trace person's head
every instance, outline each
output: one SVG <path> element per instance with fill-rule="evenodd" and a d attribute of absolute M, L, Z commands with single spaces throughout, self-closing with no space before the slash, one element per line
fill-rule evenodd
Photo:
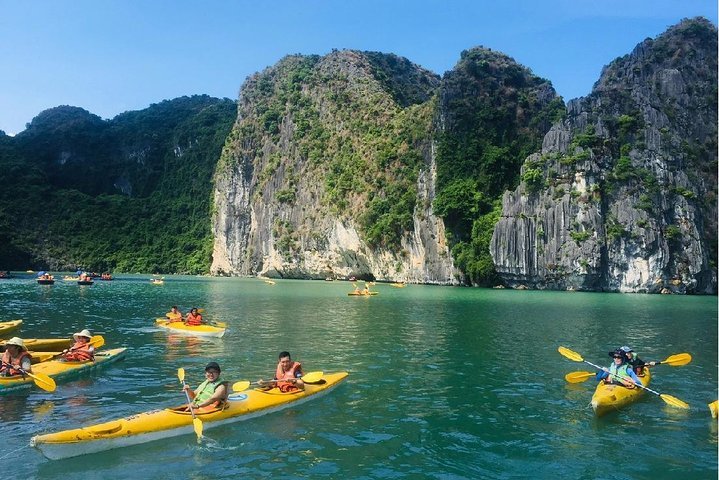
<path fill-rule="evenodd" d="M 291 367 L 292 363 L 291 356 L 289 352 L 288 351 L 284 351 L 279 354 L 279 361 L 282 366 L 284 370 L 288 370 Z"/>
<path fill-rule="evenodd" d="M 83 330 L 72 335 L 75 341 L 86 343 L 89 342 L 92 336 L 91 332 L 87 329 L 83 329 Z"/>
<path fill-rule="evenodd" d="M 626 361 L 627 359 L 626 354 L 620 349 L 618 349 L 614 351 L 609 353 L 610 357 L 611 355 L 615 364 L 620 365 Z"/>
<path fill-rule="evenodd" d="M 622 346 L 620 349 L 625 355 L 630 361 L 634 356 L 634 352 L 632 348 L 628 346 Z"/>
<path fill-rule="evenodd" d="M 171 309 L 173 312 L 176 311 L 177 311 L 178 307 L 176 306 L 172 306 Z"/>
<path fill-rule="evenodd" d="M 220 367 L 218 363 L 213 361 L 214 362 L 209 362 L 205 367 L 205 373 L 207 377 L 213 379 L 219 377 L 221 371 Z"/>
<path fill-rule="evenodd" d="M 198 309 L 195 307 L 194 307 L 189 311 L 194 315 L 196 315 L 198 313 Z"/>
<path fill-rule="evenodd" d="M 28 349 L 24 345 L 23 339 L 17 337 L 13 337 L 5 343 L 5 349 L 10 349 L 10 353 L 13 355 L 16 355 L 23 351 L 25 351 Z"/>

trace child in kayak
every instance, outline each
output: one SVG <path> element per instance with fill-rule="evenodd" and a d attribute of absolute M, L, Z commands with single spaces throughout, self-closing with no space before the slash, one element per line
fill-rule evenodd
<path fill-rule="evenodd" d="M 624 352 L 627 358 L 629 363 L 637 374 L 641 375 L 643 371 L 645 365 L 651 366 L 655 366 L 657 362 L 646 362 L 639 358 L 630 346 L 623 346 L 619 349 Z"/>
<path fill-rule="evenodd" d="M 629 388 L 635 388 L 636 384 L 643 386 L 641 381 L 629 364 L 627 356 L 620 348 L 608 354 L 613 357 L 613 362 L 608 368 L 604 368 L 596 374 L 597 380 L 603 380 L 607 383 L 620 385 Z"/>

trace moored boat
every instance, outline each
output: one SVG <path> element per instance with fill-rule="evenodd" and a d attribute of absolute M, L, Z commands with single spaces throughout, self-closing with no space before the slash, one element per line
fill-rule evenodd
<path fill-rule="evenodd" d="M 0 322 L 0 336 L 5 336 L 5 334 L 17 328 L 24 322 L 20 319 L 17 320 L 15 320 L 4 322 Z M 4 345 L 4 340 L 3 343 Z"/>
<path fill-rule="evenodd" d="M 117 348 L 95 353 L 95 357 L 94 361 L 79 362 L 68 362 L 61 360 L 52 360 L 39 363 L 33 366 L 32 373 L 44 374 L 56 380 L 61 379 L 66 379 L 79 376 L 86 372 L 91 371 L 123 358 L 127 348 Z M 19 375 L 10 377 L 0 377 L 0 394 L 24 388 L 28 388 L 35 384 L 32 377 Z"/>
<path fill-rule="evenodd" d="M 614 384 L 607 384 L 600 380 L 592 397 L 591 404 L 597 417 L 619 409 L 635 401 L 643 395 L 645 389 L 639 388 L 628 388 Z M 643 368 L 643 375 L 638 375 L 644 387 L 648 387 L 651 380 L 651 374 L 649 368 Z"/>
<path fill-rule="evenodd" d="M 193 417 L 182 406 L 151 411 L 91 426 L 36 436 L 31 439 L 31 445 L 39 449 L 49 459 L 61 459 L 123 447 L 193 433 Z M 197 411 L 196 415 L 202 422 L 205 431 L 218 426 L 249 419 L 280 410 L 290 405 L 294 406 L 300 404 L 329 392 L 348 376 L 347 371 L 324 375 L 320 381 L 311 384 L 307 383 L 304 390 L 284 393 L 275 388 L 266 391 L 257 389 L 231 394 L 224 406 L 206 411 Z"/>
<path fill-rule="evenodd" d="M 214 326 L 210 324 L 194 325 L 187 325 L 181 321 L 169 321 L 166 319 L 157 318 L 156 325 L 160 327 L 176 333 L 181 333 L 187 335 L 191 335 L 205 337 L 210 337 L 219 338 L 223 337 L 226 332 L 226 328 L 222 327 Z"/>

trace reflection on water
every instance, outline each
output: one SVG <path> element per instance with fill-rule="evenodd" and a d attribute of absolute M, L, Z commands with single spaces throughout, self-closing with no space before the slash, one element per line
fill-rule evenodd
<path fill-rule="evenodd" d="M 26 445 L 32 434 L 82 426 L 185 402 L 176 373 L 181 366 L 193 388 L 204 379 L 203 367 L 211 359 L 221 364 L 226 381 L 267 378 L 274 373 L 279 351 L 289 350 L 306 372 L 349 370 L 346 382 L 324 398 L 265 416 L 206 431 L 207 439 L 200 445 L 189 435 L 60 462 L 48 462 L 30 448 L 18 452 L 19 474 L 31 478 L 64 478 L 75 473 L 119 479 L 139 470 L 146 478 L 201 476 L 260 478 L 279 475 L 294 477 L 401 478 L 605 478 L 607 471 L 595 452 L 615 450 L 617 444 L 642 444 L 642 456 L 632 457 L 631 469 L 613 465 L 618 477 L 633 478 L 638 471 L 646 478 L 715 478 L 717 471 L 717 423 L 711 419 L 706 404 L 717 397 L 717 298 L 508 291 L 413 286 L 401 290 L 377 283 L 378 296 L 358 299 L 346 296 L 350 283 L 278 281 L 271 288 L 256 279 L 167 277 L 161 289 L 142 279 L 121 277 L 112 282 L 101 282 L 82 290 L 71 284 L 44 289 L 15 280 L 0 282 L 0 299 L 16 318 L 24 318 L 23 336 L 42 338 L 67 335 L 85 328 L 104 333 L 107 348 L 129 346 L 128 358 L 87 378 L 59 383 L 56 392 L 30 391 L 0 398 L 0 417 L 7 442 Z M 567 385 L 563 377 L 570 371 L 592 369 L 588 365 L 572 362 L 557 353 L 558 345 L 566 345 L 594 363 L 607 364 L 607 352 L 623 344 L 633 345 L 644 359 L 662 359 L 674 353 L 691 352 L 695 359 L 688 367 L 658 367 L 652 387 L 691 403 L 690 411 L 676 411 L 651 394 L 623 411 L 595 420 L 589 404 L 595 381 Z M 229 330 L 223 339 L 202 339 L 157 328 L 153 321 L 175 303 L 185 311 L 192 306 L 205 308 L 205 318 L 228 323 Z"/>

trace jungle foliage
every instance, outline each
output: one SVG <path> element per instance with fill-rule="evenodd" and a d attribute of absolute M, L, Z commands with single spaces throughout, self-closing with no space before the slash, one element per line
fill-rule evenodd
<path fill-rule="evenodd" d="M 465 274 L 469 283 L 489 286 L 497 281 L 489 251 L 489 244 L 494 226 L 499 218 L 497 203 L 504 191 L 515 188 L 520 180 L 520 166 L 529 154 L 539 149 L 543 136 L 555 121 L 561 119 L 565 111 L 563 100 L 556 95 L 549 82 L 534 75 L 505 55 L 481 48 L 462 52 L 460 63 L 444 76 L 442 87 L 443 102 L 440 107 L 445 118 L 445 128 L 438 138 L 437 165 L 437 196 L 434 203 L 435 212 L 443 217 L 451 235 L 452 252 L 458 266 Z"/>
<path fill-rule="evenodd" d="M 191 96 L 162 102 L 140 111 L 127 112 L 106 121 L 80 108 L 63 106 L 41 112 L 17 137 L 0 136 L 0 180 L 5 186 L 0 195 L 0 269 L 20 269 L 72 270 L 79 268 L 95 271 L 177 273 L 199 274 L 209 271 L 212 247 L 210 205 L 213 174 L 222 146 L 236 116 L 236 102 L 205 96 Z"/>

